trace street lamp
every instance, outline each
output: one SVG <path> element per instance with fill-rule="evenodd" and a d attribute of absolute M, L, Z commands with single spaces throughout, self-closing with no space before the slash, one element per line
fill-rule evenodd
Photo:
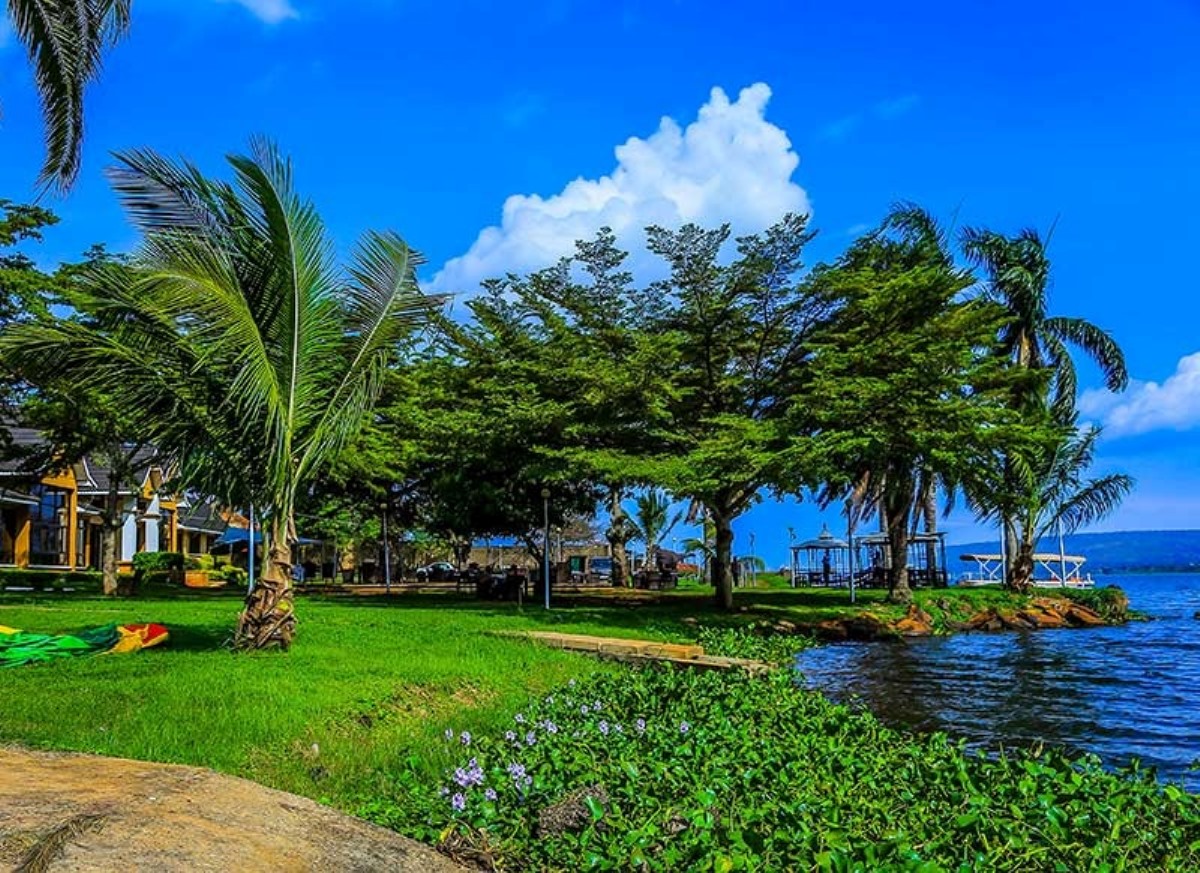
<path fill-rule="evenodd" d="M 757 562 L 755 552 L 755 535 L 752 531 L 749 536 L 749 540 L 751 557 L 750 573 L 751 579 L 751 587 L 757 587 Z"/>
<path fill-rule="evenodd" d="M 544 521 L 544 605 L 546 610 L 550 610 L 550 539 L 549 506 L 550 490 L 544 486 L 540 493 L 543 499 Z"/>

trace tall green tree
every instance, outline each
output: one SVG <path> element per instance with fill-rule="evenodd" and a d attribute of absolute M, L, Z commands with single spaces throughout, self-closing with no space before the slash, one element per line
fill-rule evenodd
<path fill-rule="evenodd" d="M 1026 229 L 1011 237 L 987 229 L 967 228 L 962 232 L 961 246 L 969 261 L 984 272 L 986 293 L 1004 307 L 1009 318 L 1000 333 L 998 351 L 1016 366 L 1030 369 L 1049 368 L 1052 378 L 1047 390 L 1050 401 L 1057 406 L 1073 409 L 1077 391 L 1077 375 L 1071 349 L 1082 353 L 1098 367 L 1108 390 L 1122 391 L 1129 381 L 1123 352 L 1109 333 L 1083 318 L 1050 315 L 1049 310 L 1051 266 L 1045 242 L 1036 230 Z M 1019 402 L 1043 405 L 1046 394 L 1039 391 L 1036 383 L 1031 383 L 1033 390 L 1022 397 Z"/>
<path fill-rule="evenodd" d="M 958 482 L 1005 442 L 1028 437 L 1006 405 L 1006 367 L 992 351 L 1006 317 L 992 300 L 963 297 L 973 278 L 953 264 L 940 229 L 927 213 L 906 204 L 894 209 L 879 229 L 860 239 L 834 264 L 817 268 L 809 281 L 836 304 L 837 314 L 812 343 L 814 353 L 808 368 L 807 403 L 796 409 L 797 443 L 809 456 L 809 472 L 821 471 L 825 504 L 851 499 L 866 504 L 880 515 L 889 545 L 888 581 L 891 600 L 909 601 L 908 552 L 912 516 L 928 476 Z"/>
<path fill-rule="evenodd" d="M 1081 353 L 1097 366 L 1109 391 L 1122 391 L 1129 381 L 1123 352 L 1109 333 L 1082 318 L 1054 316 L 1048 312 L 1052 269 L 1044 238 L 1034 229 L 1026 229 L 1011 237 L 982 228 L 967 228 L 962 232 L 961 245 L 967 259 L 984 272 L 984 292 L 1004 308 L 1009 318 L 1000 333 L 997 351 L 1013 368 L 1028 370 L 1045 369 L 1049 375 L 1048 381 L 1025 380 L 1010 398 L 1010 406 L 1030 420 L 1065 421 L 1073 418 L 1077 393 L 1077 373 L 1072 351 Z M 1040 461 L 1000 458 L 1010 480 L 1007 493 L 1026 492 L 1023 499 L 1034 499 L 1029 489 L 1038 490 L 1017 467 L 1039 466 Z M 1016 555 L 1023 539 L 1017 519 L 997 516 L 1008 555 Z M 1006 582 L 1011 586 L 1024 585 L 1025 570 L 1010 560 Z"/>
<path fill-rule="evenodd" d="M 41 104 L 45 130 L 46 158 L 40 174 L 40 184 L 64 190 L 71 186 L 79 172 L 84 131 L 84 99 L 86 88 L 100 73 L 105 52 L 129 31 L 132 0 L 7 0 L 7 11 L 15 33 L 27 52 Z"/>
<path fill-rule="evenodd" d="M 256 140 L 249 156 L 230 156 L 233 182 L 209 178 L 191 164 L 171 162 L 147 150 L 120 155 L 113 183 L 144 239 L 127 270 L 95 269 L 76 300 L 97 324 L 66 318 L 20 326 L 0 333 L 0 353 L 30 372 L 55 368 L 81 385 L 120 395 L 141 434 L 176 462 L 182 485 L 224 498 L 232 505 L 257 504 L 270 532 L 266 566 L 239 619 L 235 642 L 242 648 L 291 645 L 296 626 L 290 568 L 298 495 L 337 457 L 373 405 L 398 342 L 428 317 L 431 301 L 419 292 L 414 274 L 420 258 L 396 234 L 367 233 L 346 269 L 338 269 L 331 241 L 313 206 L 294 192 L 291 164 L 270 144 Z"/>
<path fill-rule="evenodd" d="M 42 271 L 29 256 L 16 248 L 19 244 L 41 242 L 46 229 L 58 223 L 58 216 L 41 206 L 21 204 L 0 198 L 0 329 L 35 318 L 48 311 L 49 305 L 57 299 L 62 290 L 59 277 Z M 18 408 L 24 397 L 26 386 L 17 374 L 6 367 L 0 370 L 0 411 L 7 422 L 19 417 Z M 0 429 L 0 435 L 7 444 L 7 430 Z"/>
<path fill-rule="evenodd" d="M 728 226 L 709 231 L 690 224 L 677 230 L 649 228 L 647 248 L 667 265 L 667 278 L 645 285 L 635 284 L 623 265 L 627 257 L 607 230 L 577 246 L 576 256 L 530 276 L 510 276 L 488 284 L 488 293 L 472 304 L 474 319 L 461 343 L 475 359 L 473 379 L 497 378 L 500 396 L 512 394 L 511 407 L 540 417 L 541 454 L 562 462 L 564 474 L 605 487 L 658 486 L 705 506 L 714 528 L 713 579 L 719 606 L 732 608 L 732 524 L 776 478 L 789 459 L 786 418 L 802 380 L 808 334 L 826 313 L 820 300 L 808 294 L 800 279 L 802 249 L 811 237 L 804 217 L 791 215 L 763 233 L 732 240 Z"/>

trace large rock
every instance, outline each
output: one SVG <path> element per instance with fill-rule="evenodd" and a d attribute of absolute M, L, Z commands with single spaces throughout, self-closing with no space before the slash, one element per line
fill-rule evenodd
<path fill-rule="evenodd" d="M 1068 625 L 1074 627 L 1098 627 L 1105 626 L 1109 623 L 1104 617 L 1090 608 L 1077 603 L 1069 602 L 1062 615 Z"/>
<path fill-rule="evenodd" d="M 895 640 L 898 634 L 889 624 L 872 613 L 865 612 L 858 615 L 842 619 L 831 619 L 819 623 L 811 627 L 813 635 L 819 639 L 832 642 L 845 641 L 862 641 Z"/>
<path fill-rule="evenodd" d="M 914 603 L 909 605 L 906 615 L 892 626 L 895 632 L 906 637 L 921 637 L 933 635 L 934 631 L 932 617 Z"/>
<path fill-rule="evenodd" d="M 424 845 L 303 798 L 204 769 L 83 755 L 36 752 L 0 747 L 0 870 L 23 869 L 70 873 L 152 870 L 164 873 L 222 873 L 226 871 L 394 871 L 398 873 L 451 873 L 465 869 Z"/>

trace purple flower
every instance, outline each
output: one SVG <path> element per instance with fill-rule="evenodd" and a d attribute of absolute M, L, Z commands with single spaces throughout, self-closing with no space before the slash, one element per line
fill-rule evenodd
<path fill-rule="evenodd" d="M 524 778 L 524 785 L 527 787 L 531 786 L 533 781 L 532 776 L 526 775 Z"/>
<path fill-rule="evenodd" d="M 595 701 L 592 706 L 592 710 L 596 712 L 600 711 L 601 707 L 601 703 L 599 701 Z"/>
<path fill-rule="evenodd" d="M 466 805 L 466 797 L 461 793 L 455 793 L 451 800 L 452 807 L 455 811 L 460 812 L 464 810 Z"/>
<path fill-rule="evenodd" d="M 447 728 L 444 733 L 445 739 L 449 741 L 453 740 L 455 735 L 454 730 Z"/>
<path fill-rule="evenodd" d="M 517 737 L 516 733 L 510 730 L 505 732 L 505 740 L 511 743 L 515 741 Z"/>
<path fill-rule="evenodd" d="M 444 797 L 449 796 L 450 790 L 448 787 L 442 786 L 439 791 L 440 796 Z"/>
<path fill-rule="evenodd" d="M 464 730 L 460 735 L 459 739 L 462 745 L 469 746 L 472 738 L 470 733 Z"/>
<path fill-rule="evenodd" d="M 454 771 L 454 780 L 457 785 L 463 788 L 468 788 L 482 784 L 484 780 L 484 773 L 476 758 L 471 758 L 466 768 L 460 767 Z"/>
<path fill-rule="evenodd" d="M 681 721 L 679 728 L 681 734 L 686 734 L 690 731 L 691 727 L 690 723 L 686 721 Z"/>
<path fill-rule="evenodd" d="M 497 798 L 497 794 L 495 790 L 491 788 L 487 788 L 484 793 L 485 799 L 489 801 L 495 801 Z"/>
<path fill-rule="evenodd" d="M 598 725 L 598 728 L 601 734 L 608 736 L 610 728 L 608 722 L 605 720 L 601 720 Z"/>
<path fill-rule="evenodd" d="M 554 722 L 547 720 L 544 724 L 544 728 L 549 734 L 553 735 L 558 733 L 559 728 Z"/>
<path fill-rule="evenodd" d="M 614 730 L 619 734 L 623 734 L 623 727 L 620 723 L 614 724 Z"/>
<path fill-rule="evenodd" d="M 586 715 L 590 712 L 590 708 L 585 704 L 580 707 L 581 714 Z"/>
<path fill-rule="evenodd" d="M 635 726 L 638 733 L 644 733 L 646 729 L 646 722 L 644 718 L 638 718 L 635 722 Z"/>
<path fill-rule="evenodd" d="M 518 780 L 526 775 L 526 770 L 522 764 L 514 762 L 506 767 L 507 771 L 514 780 Z"/>
<path fill-rule="evenodd" d="M 514 721 L 519 724 L 523 724 L 525 721 L 525 716 L 521 713 L 517 713 L 514 717 Z"/>
<path fill-rule="evenodd" d="M 525 736 L 525 742 L 528 746 L 532 746 L 536 744 L 537 740 L 536 735 L 534 731 L 528 731 Z"/>

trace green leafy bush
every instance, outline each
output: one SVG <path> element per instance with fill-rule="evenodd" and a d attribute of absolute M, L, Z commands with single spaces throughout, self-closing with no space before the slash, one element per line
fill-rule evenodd
<path fill-rule="evenodd" d="M 745 628 L 704 626 L 699 629 L 697 642 L 704 648 L 706 654 L 729 657 L 750 659 L 780 665 L 791 663 L 799 652 L 816 645 L 815 641 L 809 637 L 779 633 L 757 633 Z"/>
<path fill-rule="evenodd" d="M 869 714 L 853 711 L 797 686 L 787 670 L 756 677 L 693 671 L 650 669 L 597 676 L 528 706 L 501 737 L 448 732 L 444 745 L 445 775 L 431 774 L 416 757 L 399 764 L 388 790 L 361 805 L 361 815 L 441 847 L 454 856 L 510 869 L 937 871 L 1005 870 L 1200 870 L 1200 799 L 1137 770 L 1108 774 L 1093 757 L 1073 761 L 1049 751 L 981 758 L 941 735 L 913 736 L 887 728 Z M 551 827 L 555 821 L 572 822 L 567 830 Z"/>
<path fill-rule="evenodd" d="M 142 552 L 134 555 L 132 563 L 135 573 L 142 575 L 150 573 L 180 570 L 184 568 L 185 559 L 183 554 L 176 552 L 163 552 Z"/>

